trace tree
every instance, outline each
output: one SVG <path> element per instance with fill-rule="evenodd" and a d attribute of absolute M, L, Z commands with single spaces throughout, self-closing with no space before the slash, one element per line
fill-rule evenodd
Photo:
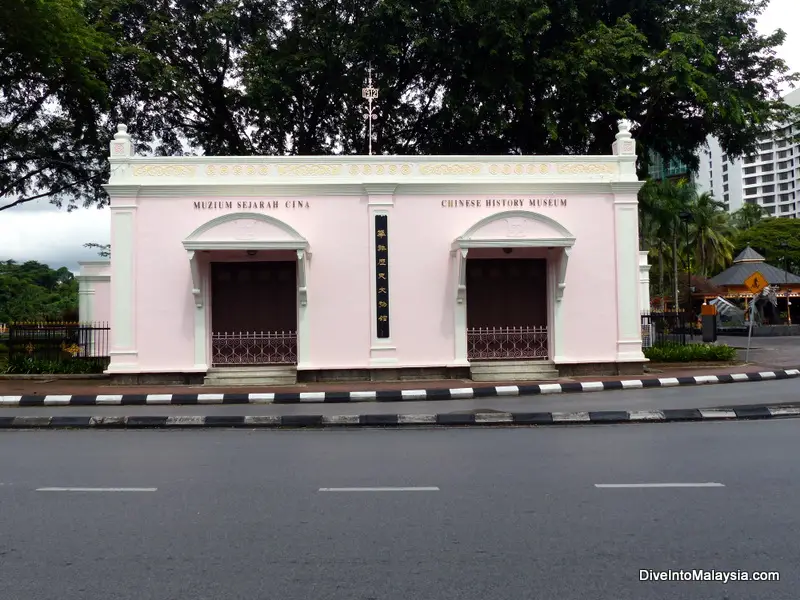
<path fill-rule="evenodd" d="M 56 202 L 105 202 L 107 142 L 117 121 L 125 122 L 139 144 L 136 151 L 152 154 L 310 154 L 363 152 L 366 145 L 360 93 L 368 63 L 374 68 L 380 93 L 375 149 L 384 154 L 607 154 L 615 136 L 617 119 L 629 118 L 641 149 L 640 169 L 647 169 L 645 148 L 696 167 L 695 150 L 714 134 L 730 157 L 747 152 L 772 121 L 787 118 L 791 110 L 778 99 L 782 84 L 796 79 L 773 51 L 786 38 L 781 31 L 763 37 L 755 30 L 755 21 L 766 0 L 464 0 L 443 3 L 430 0 L 270 0 L 74 0 L 42 0 L 30 23 L 44 19 L 54 5 L 66 16 L 53 26 L 27 29 L 44 32 L 30 43 L 38 49 L 65 40 L 41 61 L 15 36 L 18 49 L 3 55 L 13 74 L 4 84 L 13 99 L 7 115 L 25 135 L 7 135 L 0 142 L 1 165 L 0 182 L 6 197 L 47 195 Z M 69 77 L 55 58 L 66 47 L 66 64 L 82 66 L 81 77 Z M 51 99 L 65 110 L 47 113 Z M 11 10 L 29 2 L 9 0 Z M 26 85 L 28 72 L 37 85 Z"/>
<path fill-rule="evenodd" d="M 732 233 L 729 216 L 724 207 L 723 203 L 715 200 L 711 194 L 707 192 L 693 198 L 689 210 L 692 216 L 692 223 L 693 245 L 695 249 L 695 256 L 698 267 L 696 274 L 705 277 L 709 276 L 718 269 L 724 269 L 730 263 L 734 246 L 730 238 Z"/>
<path fill-rule="evenodd" d="M 4 0 L 0 5 L 0 144 L 0 211 L 42 197 L 48 197 L 53 203 L 74 206 L 78 199 L 85 203 L 101 201 L 106 197 L 100 186 L 107 179 L 106 150 L 109 135 L 101 121 L 108 104 L 108 88 L 103 78 L 112 41 L 92 27 L 80 0 Z"/>
<path fill-rule="evenodd" d="M 19 321 L 63 320 L 66 316 L 75 312 L 78 307 L 78 283 L 71 272 L 64 267 L 54 270 L 43 264 L 34 261 L 30 261 L 20 264 L 10 260 L 0 263 L 0 322 L 5 323 Z"/>
<path fill-rule="evenodd" d="M 110 244 L 87 243 L 83 245 L 86 248 L 92 248 L 97 249 L 99 256 L 105 258 L 110 258 Z"/>
<path fill-rule="evenodd" d="M 746 230 L 754 226 L 767 216 L 766 212 L 761 205 L 754 203 L 745 203 L 743 206 L 732 214 L 732 222 L 735 227 L 740 230 Z"/>
<path fill-rule="evenodd" d="M 793 219 L 771 218 L 762 220 L 748 229 L 739 232 L 736 236 L 734 241 L 737 252 L 741 251 L 748 245 L 764 256 L 768 263 L 783 268 L 785 258 L 788 262 L 790 271 L 796 272 L 800 263 L 800 221 Z M 788 246 L 786 248 L 782 247 L 783 242 Z"/>
<path fill-rule="evenodd" d="M 679 266 L 700 276 L 708 277 L 718 270 L 726 268 L 732 259 L 734 244 L 731 239 L 734 233 L 723 204 L 707 193 L 698 194 L 695 185 L 685 180 L 680 181 L 664 180 L 657 182 L 650 180 L 641 189 L 639 199 L 640 228 L 643 245 L 653 257 L 657 257 L 659 268 L 657 295 L 661 297 L 663 311 L 666 286 L 664 265 L 665 259 L 671 261 L 670 285 L 673 298 L 677 299 L 680 292 Z"/>

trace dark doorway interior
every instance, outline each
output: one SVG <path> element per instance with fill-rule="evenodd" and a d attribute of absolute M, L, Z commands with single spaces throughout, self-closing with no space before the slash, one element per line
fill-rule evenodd
<path fill-rule="evenodd" d="M 297 328 L 297 283 L 296 262 L 286 261 L 255 261 L 251 262 L 211 262 L 212 329 L 214 333 L 264 332 L 295 332 Z"/>
<path fill-rule="evenodd" d="M 524 327 L 547 327 L 547 264 L 545 259 L 467 259 L 466 285 L 467 293 L 467 328 Z"/>

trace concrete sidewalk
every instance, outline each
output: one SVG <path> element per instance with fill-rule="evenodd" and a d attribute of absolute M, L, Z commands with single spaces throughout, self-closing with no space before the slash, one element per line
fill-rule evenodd
<path fill-rule="evenodd" d="M 402 401 L 298 403 L 253 403 L 245 405 L 226 403 L 172 404 L 163 399 L 160 403 L 81 405 L 66 405 L 62 402 L 49 405 L 26 405 L 3 403 L 0 409 L 0 416 L 132 416 L 310 416 L 404 414 L 510 412 L 640 411 L 672 409 L 691 410 L 713 408 L 746 407 L 756 405 L 800 406 L 800 378 L 784 378 L 759 383 L 748 380 L 739 384 L 715 385 L 670 386 L 647 389 L 635 388 L 597 393 L 557 393 L 487 396 L 453 399 L 443 395 L 435 400 L 425 400 L 411 397 Z"/>
<path fill-rule="evenodd" d="M 767 370 L 763 366 L 752 364 L 741 364 L 721 367 L 710 365 L 692 367 L 665 365 L 651 365 L 644 375 L 574 377 L 548 381 L 515 382 L 507 384 L 492 382 L 477 382 L 462 379 L 395 381 L 382 382 L 368 381 L 299 384 L 291 386 L 213 387 L 198 385 L 111 385 L 107 379 L 89 379 L 36 376 L 0 376 L 0 396 L 35 396 L 58 395 L 84 396 L 113 395 L 180 395 L 269 393 L 278 395 L 308 393 L 314 393 L 395 392 L 406 390 L 489 389 L 501 385 L 515 385 L 525 387 L 540 385 L 604 382 L 615 382 L 661 378 L 683 378 L 755 373 Z M 800 363 L 799 359 L 792 367 Z"/>

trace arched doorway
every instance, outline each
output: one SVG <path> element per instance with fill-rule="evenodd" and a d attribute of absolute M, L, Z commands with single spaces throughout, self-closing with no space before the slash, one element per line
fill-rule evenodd
<path fill-rule="evenodd" d="M 494 214 L 477 222 L 452 244 L 457 259 L 456 306 L 455 315 L 456 363 L 471 365 L 477 361 L 501 361 L 505 360 L 546 361 L 557 356 L 560 345 L 561 302 L 564 292 L 569 253 L 576 238 L 557 221 L 540 213 L 518 210 Z"/>

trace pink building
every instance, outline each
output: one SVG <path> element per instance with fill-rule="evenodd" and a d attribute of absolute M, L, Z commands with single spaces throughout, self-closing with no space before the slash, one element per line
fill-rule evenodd
<path fill-rule="evenodd" d="M 111 361 L 108 372 L 121 380 L 232 381 L 258 383 L 331 379 L 396 379 L 412 377 L 470 377 L 482 380 L 544 379 L 562 375 L 641 373 L 643 362 L 639 305 L 645 305 L 638 239 L 636 153 L 627 122 L 621 122 L 612 154 L 601 156 L 507 156 L 135 157 L 124 125 L 111 143 L 111 233 L 110 296 L 103 296 L 100 279 L 93 280 L 93 294 L 82 294 L 82 315 L 111 313 Z M 97 264 L 83 266 L 83 276 L 99 277 Z"/>

